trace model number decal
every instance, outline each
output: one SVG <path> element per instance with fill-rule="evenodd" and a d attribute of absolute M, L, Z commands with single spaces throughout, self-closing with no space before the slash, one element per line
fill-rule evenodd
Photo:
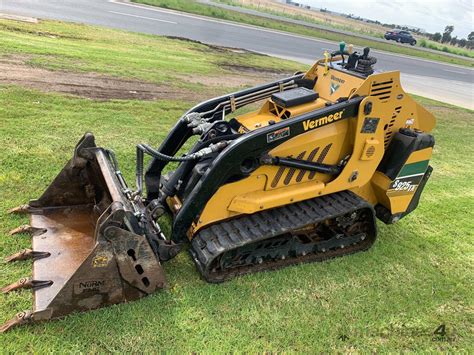
<path fill-rule="evenodd" d="M 285 138 L 290 136 L 290 127 L 287 127 L 280 129 L 267 134 L 267 143 L 269 143 Z"/>
<path fill-rule="evenodd" d="M 412 184 L 412 182 L 410 181 L 405 181 L 395 180 L 391 187 L 395 190 L 398 191 L 405 191 L 410 192 L 414 191 L 417 186 L 417 185 Z"/>

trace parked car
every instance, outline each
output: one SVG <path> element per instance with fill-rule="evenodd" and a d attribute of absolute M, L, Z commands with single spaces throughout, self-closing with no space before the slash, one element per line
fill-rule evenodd
<path fill-rule="evenodd" d="M 386 32 L 384 36 L 386 40 L 394 40 L 400 43 L 408 43 L 413 46 L 417 43 L 415 38 L 414 38 L 410 32 L 402 30 L 400 30 L 394 29 L 396 30 L 391 30 Z"/>

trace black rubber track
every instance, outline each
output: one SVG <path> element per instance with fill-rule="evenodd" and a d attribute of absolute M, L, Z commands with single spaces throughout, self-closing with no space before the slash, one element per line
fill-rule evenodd
<path fill-rule="evenodd" d="M 286 266 L 305 262 L 322 261 L 332 258 L 366 250 L 374 243 L 376 236 L 376 228 L 374 211 L 371 205 L 355 194 L 349 191 L 340 192 L 260 212 L 250 215 L 245 215 L 213 225 L 200 231 L 192 240 L 190 252 L 200 272 L 208 282 L 222 282 L 239 275 L 260 271 L 271 270 Z M 227 252 L 248 246 L 249 244 L 278 238 L 299 229 L 342 216 L 350 214 L 357 211 L 364 211 L 366 229 L 363 236 L 354 243 L 354 236 L 349 236 L 351 243 L 344 248 L 344 237 L 341 241 L 341 247 L 322 251 L 316 246 L 311 253 L 275 260 L 266 260 L 265 262 L 222 270 L 218 265 L 219 258 Z"/>

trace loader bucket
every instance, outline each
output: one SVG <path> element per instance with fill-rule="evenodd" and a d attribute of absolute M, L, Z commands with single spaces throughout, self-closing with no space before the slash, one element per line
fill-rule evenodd
<path fill-rule="evenodd" d="M 6 331 L 13 326 L 34 321 L 40 321 L 64 316 L 75 311 L 86 311 L 113 304 L 135 300 L 164 287 L 165 279 L 163 270 L 146 237 L 140 234 L 132 203 L 126 196 L 110 161 L 106 150 L 96 147 L 93 135 L 88 133 L 80 140 L 75 149 L 73 157 L 67 164 L 39 199 L 30 201 L 28 205 L 21 206 L 12 212 L 30 214 L 30 224 L 16 229 L 12 233 L 29 232 L 32 236 L 32 249 L 25 250 L 11 256 L 6 261 L 33 259 L 33 278 L 25 278 L 2 289 L 3 294 L 22 288 L 32 288 L 34 295 L 33 310 L 20 313 L 2 326 L 1 331 Z"/>

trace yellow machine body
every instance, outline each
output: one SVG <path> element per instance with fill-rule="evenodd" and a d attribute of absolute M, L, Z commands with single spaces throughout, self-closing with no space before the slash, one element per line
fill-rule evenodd
<path fill-rule="evenodd" d="M 435 125 L 435 117 L 402 90 L 398 71 L 380 73 L 364 77 L 328 66 L 318 62 L 307 72 L 305 77 L 311 79 L 317 78 L 313 90 L 320 95 L 315 101 L 289 108 L 280 107 L 271 99 L 267 99 L 259 110 L 235 117 L 249 131 L 267 126 L 270 121 L 279 122 L 302 114 L 320 109 L 343 98 L 359 96 L 365 97 L 360 106 L 363 107 L 369 101 L 372 105 L 371 113 L 367 115 L 361 110 L 354 118 L 337 121 L 341 116 L 336 113 L 331 117 L 303 123 L 308 132 L 287 141 L 270 151 L 271 155 L 285 156 L 328 164 L 336 164 L 347 157 L 349 158 L 342 173 L 334 179 L 325 174 L 290 168 L 271 166 L 261 166 L 244 179 L 221 186 L 206 205 L 199 218 L 188 232 L 188 236 L 191 240 L 193 235 L 205 226 L 243 214 L 249 214 L 349 189 L 373 205 L 381 204 L 393 214 L 405 212 L 416 191 L 416 186 L 399 190 L 389 188 L 393 180 L 381 173 L 376 171 L 395 132 L 405 127 L 429 133 Z M 407 164 L 430 160 L 432 148 L 414 152 L 409 158 Z M 380 119 L 376 130 L 372 133 L 362 133 L 362 126 L 366 117 L 375 117 Z M 174 209 L 179 208 L 180 202 L 173 198 L 169 203 Z"/>

